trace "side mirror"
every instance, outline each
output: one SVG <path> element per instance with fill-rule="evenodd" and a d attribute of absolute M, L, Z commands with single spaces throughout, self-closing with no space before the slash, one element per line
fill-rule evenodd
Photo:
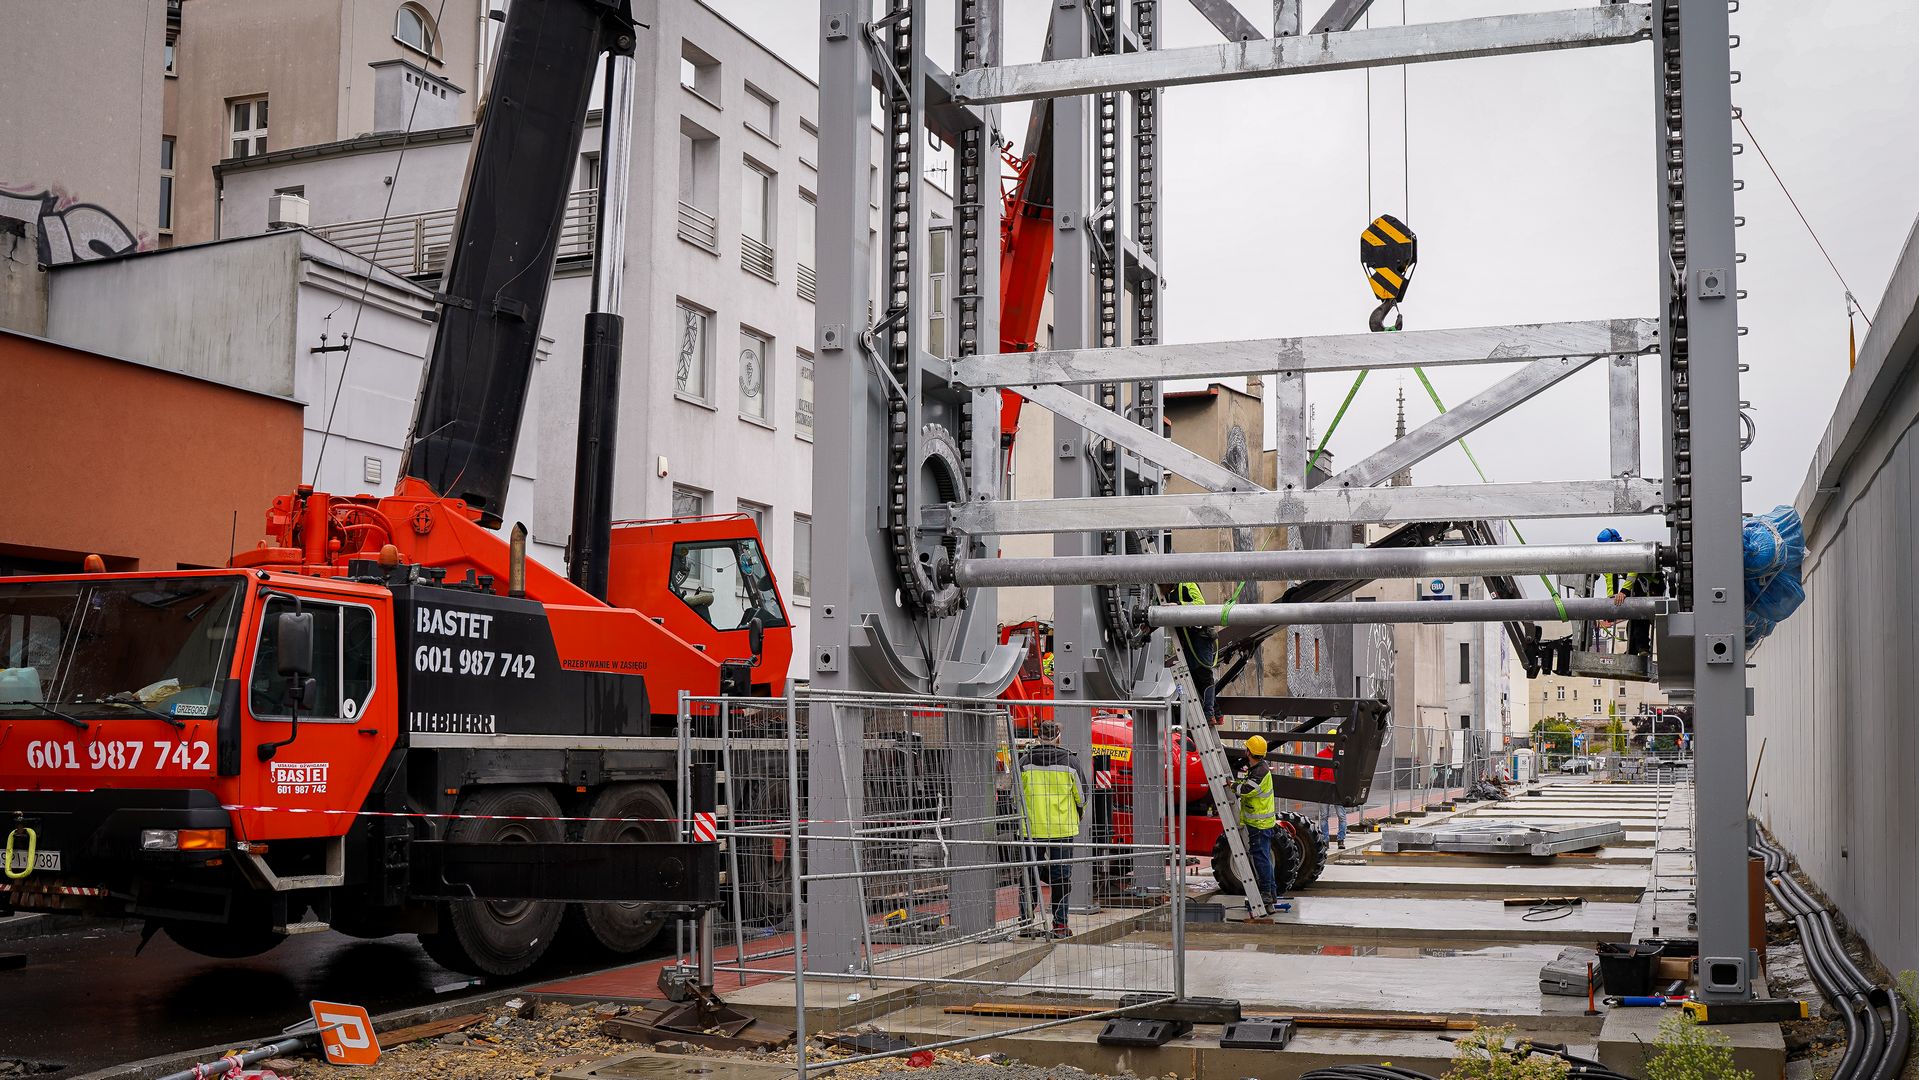
<path fill-rule="evenodd" d="M 764 626 L 762 617 L 760 613 L 756 612 L 752 615 L 747 628 L 749 646 L 754 666 L 758 666 L 762 656 L 764 640 Z"/>
<path fill-rule="evenodd" d="M 275 628 L 276 660 L 278 675 L 297 677 L 311 675 L 314 664 L 314 619 L 310 612 L 297 611 L 280 613 Z"/>

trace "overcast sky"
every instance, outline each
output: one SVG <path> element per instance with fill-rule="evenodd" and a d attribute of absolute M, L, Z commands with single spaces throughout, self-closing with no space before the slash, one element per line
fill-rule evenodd
<path fill-rule="evenodd" d="M 1374 213 L 1396 213 L 1418 232 L 1421 257 L 1405 309 L 1407 329 L 1656 315 L 1657 201 L 1649 44 L 1413 66 L 1402 96 L 1402 68 L 1371 72 L 1371 144 L 1366 74 L 1346 72 L 1169 89 L 1161 104 L 1166 341 L 1182 342 L 1364 331 L 1373 300 L 1357 265 L 1357 234 Z M 1919 149 L 1910 108 L 1919 101 L 1919 5 L 1883 0 L 1785 4 L 1746 2 L 1731 20 L 1742 45 L 1731 56 L 1743 75 L 1733 99 L 1871 316 L 1919 207 Z M 1742 180 L 1739 285 L 1751 293 L 1742 305 L 1744 396 L 1752 402 L 1759 440 L 1745 455 L 1749 512 L 1794 500 L 1848 371 L 1844 291 L 1742 131 L 1745 153 L 1734 162 Z M 1597 478 L 1606 475 L 1604 374 L 1597 364 L 1469 437 L 1472 450 L 1494 481 Z M 1341 463 L 1356 462 L 1391 438 L 1395 391 L 1404 384 L 1413 426 L 1435 414 L 1416 378 L 1383 371 L 1368 378 L 1330 447 Z M 817 4 L 800 0 L 706 0 L 807 73 L 817 73 Z M 1373 25 L 1429 21 L 1575 6 L 1570 0 L 1377 0 Z M 1050 3 L 1007 0 L 1006 62 L 1037 61 Z M 1183 0 L 1162 0 L 1162 47 L 1213 43 L 1220 36 Z M 1449 407 L 1512 371 L 1510 367 L 1432 369 L 1431 378 Z M 1464 454 L 1452 447 L 1415 468 L 1417 483 L 1477 483 Z M 1350 383 L 1350 375 L 1324 374 L 1308 382 L 1322 431 Z M 1589 540 L 1601 521 L 1522 523 L 1533 542 Z M 1645 371 L 1646 474 L 1659 476 L 1656 371 Z M 929 15 L 947 61 L 951 1 L 933 0 Z M 1024 106 L 1009 106 L 1002 127 L 1015 141 L 1024 137 Z M 1235 0 L 1255 26 L 1271 27 L 1270 5 Z M 1630 536 L 1664 533 L 1656 519 L 1618 523 Z M 1309 25 L 1328 2 L 1305 0 Z"/>

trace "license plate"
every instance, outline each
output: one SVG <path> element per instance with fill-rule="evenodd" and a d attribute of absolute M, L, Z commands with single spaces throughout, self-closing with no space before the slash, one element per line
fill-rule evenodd
<path fill-rule="evenodd" d="M 60 851 L 42 849 L 35 852 L 32 869 L 38 871 L 58 871 L 62 869 L 62 860 Z M 26 852 L 21 849 L 14 849 L 8 868 L 10 872 L 18 873 L 26 870 Z"/>

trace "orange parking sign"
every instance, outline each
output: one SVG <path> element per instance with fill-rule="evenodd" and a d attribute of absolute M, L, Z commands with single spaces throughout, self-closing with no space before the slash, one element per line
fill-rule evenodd
<path fill-rule="evenodd" d="M 313 1020 L 318 1027 L 326 1062 L 336 1065 L 371 1065 L 379 1060 L 381 1052 L 370 1016 L 365 1008 L 355 1005 L 315 1000 L 310 1003 Z"/>

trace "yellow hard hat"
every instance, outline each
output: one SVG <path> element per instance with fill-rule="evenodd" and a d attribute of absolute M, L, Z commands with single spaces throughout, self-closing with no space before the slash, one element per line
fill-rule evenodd
<path fill-rule="evenodd" d="M 1249 755 L 1256 757 L 1263 757 L 1267 753 L 1268 745 L 1264 737 L 1259 735 L 1253 735 L 1246 740 L 1245 748 Z"/>

